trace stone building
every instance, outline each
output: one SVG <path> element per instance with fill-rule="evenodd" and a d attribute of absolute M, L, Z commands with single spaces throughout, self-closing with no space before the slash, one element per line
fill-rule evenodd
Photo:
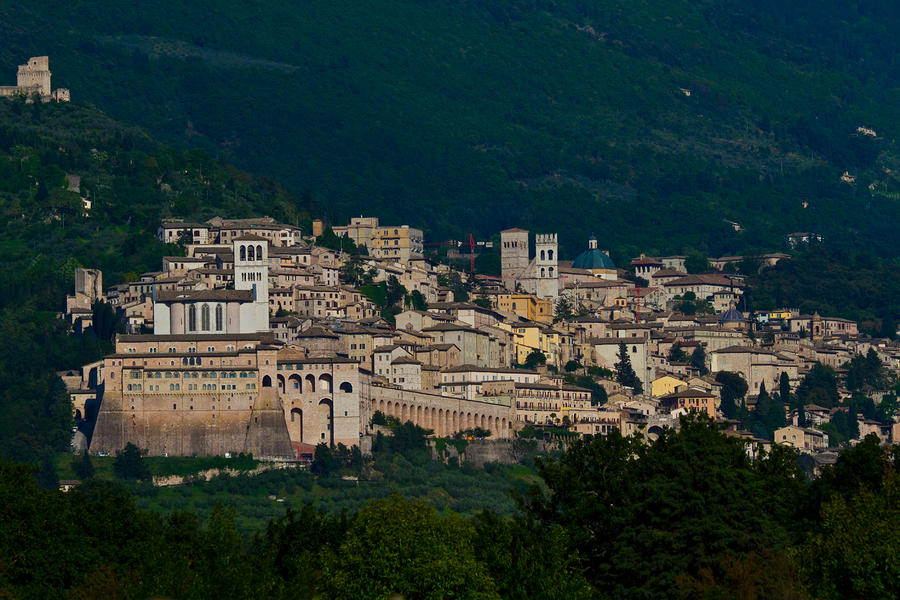
<path fill-rule="evenodd" d="M 509 291 L 522 291 L 534 295 L 539 299 L 555 300 L 559 293 L 558 242 L 557 234 L 537 234 L 535 240 L 535 259 L 530 259 L 529 242 L 529 231 L 517 227 L 501 231 L 501 271 L 503 284 Z"/>
<path fill-rule="evenodd" d="M 101 403 L 90 447 L 91 453 L 114 453 L 130 442 L 151 455 L 221 455 L 227 452 L 251 453 L 257 457 L 291 458 L 293 454 L 280 398 L 274 383 L 277 375 L 278 347 L 272 344 L 271 334 L 196 334 L 192 335 L 122 335 L 117 338 L 115 353 L 104 358 L 100 373 Z"/>
<path fill-rule="evenodd" d="M 17 66 L 17 86 L 0 86 L 0 97 L 8 97 L 25 96 L 30 99 L 34 94 L 38 95 L 43 102 L 53 101 L 64 102 L 70 102 L 70 91 L 64 87 L 56 90 L 51 90 L 51 72 L 49 68 L 49 58 L 46 56 L 30 57 L 26 64 Z"/>
<path fill-rule="evenodd" d="M 251 333 L 269 330 L 269 318 L 267 240 L 261 236 L 240 236 L 233 241 L 234 253 L 234 290 L 222 289 L 159 291 L 154 291 L 154 333 L 160 335 L 172 335 L 198 333 Z"/>

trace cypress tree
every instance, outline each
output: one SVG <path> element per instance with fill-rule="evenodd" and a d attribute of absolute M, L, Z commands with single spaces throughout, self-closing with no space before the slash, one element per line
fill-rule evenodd
<path fill-rule="evenodd" d="M 619 360 L 615 365 L 616 377 L 616 381 L 622 385 L 633 388 L 636 394 L 641 394 L 643 391 L 641 381 L 637 376 L 631 364 L 625 343 L 620 343 L 618 356 Z"/>

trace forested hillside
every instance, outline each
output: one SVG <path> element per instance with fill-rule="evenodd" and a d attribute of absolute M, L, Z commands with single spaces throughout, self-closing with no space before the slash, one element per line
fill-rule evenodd
<path fill-rule="evenodd" d="M 271 215 L 291 222 L 309 221 L 306 203 L 265 178 L 261 180 L 213 159 L 203 151 L 182 151 L 159 144 L 138 128 L 115 121 L 99 111 L 71 104 L 31 104 L 3 99 L 0 105 L 0 261 L 0 455 L 33 462 L 41 453 L 68 448 L 71 411 L 68 395 L 53 371 L 77 367 L 102 356 L 115 332 L 114 325 L 83 336 L 67 335 L 65 324 L 55 318 L 64 307 L 64 296 L 73 291 L 75 267 L 102 268 L 106 287 L 136 278 L 142 272 L 160 269 L 162 255 L 180 253 L 181 248 L 164 245 L 154 237 L 161 218 L 173 215 L 205 219 L 217 213 L 229 216 Z M 70 182 L 79 179 L 78 191 L 70 191 Z M 82 198 L 91 201 L 90 211 L 83 208 Z"/>
<path fill-rule="evenodd" d="M 864 238 L 875 255 L 896 255 L 891 227 L 900 214 L 897 135 L 899 7 L 891 2 L 737 0 L 613 2 L 566 0 L 508 0 L 489 3 L 375 0 L 351 6 L 331 2 L 271 3 L 205 0 L 136 4 L 81 1 L 6 4 L 0 8 L 0 76 L 12 82 L 16 66 L 31 55 L 50 54 L 55 86 L 71 87 L 74 100 L 89 102 L 178 144 L 199 146 L 259 173 L 267 173 L 320 199 L 335 222 L 362 212 L 423 227 L 431 240 L 473 231 L 481 238 L 513 224 L 540 230 L 560 230 L 563 251 L 571 257 L 593 230 L 618 255 L 696 250 L 709 254 L 780 249 L 787 232 L 815 229 L 834 245 L 848 247 Z M 874 129 L 875 137 L 856 132 L 858 126 Z M 839 181 L 845 170 L 856 182 Z M 724 219 L 741 224 L 738 233 Z"/>
<path fill-rule="evenodd" d="M 821 478 L 808 483 L 797 468 L 795 452 L 782 446 L 751 462 L 741 440 L 724 435 L 711 421 L 685 419 L 679 432 L 669 428 L 657 441 L 646 443 L 617 434 L 574 441 L 562 456 L 541 461 L 537 467 L 545 483 L 517 496 L 519 511 L 506 518 L 489 509 L 469 517 L 396 495 L 372 501 L 356 512 L 325 513 L 299 502 L 249 537 L 240 535 L 233 507 L 217 504 L 204 520 L 189 509 L 163 513 L 138 510 L 127 487 L 91 477 L 70 493 L 39 489 L 27 467 L 0 462 L 0 594 L 5 598 L 165 598 L 382 599 L 391 597 L 540 600 L 617 599 L 896 598 L 900 590 L 894 558 L 900 550 L 895 532 L 900 523 L 899 452 L 881 447 L 875 435 L 842 452 L 836 464 L 824 467 Z M 412 461 L 450 474 L 457 468 L 429 462 L 423 444 L 404 453 Z M 279 479 L 312 482 L 311 474 L 295 470 Z M 320 485 L 342 481 L 337 474 L 316 476 Z"/>

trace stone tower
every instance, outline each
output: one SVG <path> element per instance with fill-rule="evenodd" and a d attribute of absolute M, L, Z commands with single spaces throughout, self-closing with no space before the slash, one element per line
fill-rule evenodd
<path fill-rule="evenodd" d="M 240 311 L 241 332 L 267 331 L 269 327 L 268 261 L 267 252 L 268 239 L 254 235 L 237 236 L 233 241 L 234 257 L 234 270 L 235 290 L 251 290 L 253 294 L 253 302 L 240 305 Z"/>
<path fill-rule="evenodd" d="M 559 282 L 558 263 L 558 239 L 557 234 L 538 234 L 536 238 L 535 275 L 537 279 L 536 290 L 536 297 L 543 299 L 554 299 L 558 297 Z"/>
<path fill-rule="evenodd" d="M 518 228 L 511 228 L 501 232 L 501 268 L 504 287 L 510 290 L 515 290 L 517 278 L 522 276 L 529 266 L 529 231 Z"/>
<path fill-rule="evenodd" d="M 29 93 L 37 92 L 43 97 L 51 97 L 51 73 L 49 69 L 49 58 L 45 56 L 29 58 L 27 64 L 18 66 L 17 79 L 17 87 L 25 89 Z"/>

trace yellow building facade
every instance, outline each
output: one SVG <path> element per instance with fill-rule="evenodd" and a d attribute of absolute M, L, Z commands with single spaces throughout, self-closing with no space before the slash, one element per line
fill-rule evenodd
<path fill-rule="evenodd" d="M 384 226 L 376 227 L 373 231 L 370 249 L 370 254 L 373 258 L 392 259 L 401 262 L 408 262 L 413 255 L 421 255 L 423 251 L 423 231 L 405 226 Z"/>
<path fill-rule="evenodd" d="M 548 324 L 553 323 L 553 303 L 549 300 L 540 300 L 536 296 L 529 294 L 500 294 L 497 298 L 498 309 L 501 311 L 511 313 L 528 320 Z"/>
<path fill-rule="evenodd" d="M 668 375 L 655 379 L 651 384 L 651 389 L 652 397 L 656 398 L 676 392 L 679 388 L 687 386 L 687 383 L 677 378 Z"/>

